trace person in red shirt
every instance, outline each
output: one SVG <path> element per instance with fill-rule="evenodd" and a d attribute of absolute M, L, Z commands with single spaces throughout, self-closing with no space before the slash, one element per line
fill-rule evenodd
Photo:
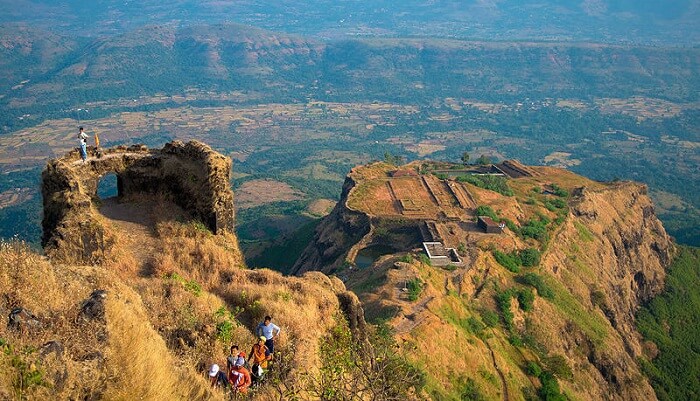
<path fill-rule="evenodd" d="M 230 373 L 228 378 L 234 392 L 234 393 L 238 392 L 239 393 L 246 394 L 252 382 L 250 372 L 243 366 L 244 362 L 243 358 L 239 357 Z"/>

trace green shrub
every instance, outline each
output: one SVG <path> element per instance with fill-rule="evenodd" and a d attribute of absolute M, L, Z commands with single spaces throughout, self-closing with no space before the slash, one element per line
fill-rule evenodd
<path fill-rule="evenodd" d="M 184 283 L 184 289 L 198 297 L 200 296 L 202 292 L 202 288 L 200 284 L 197 282 L 193 280 L 189 280 Z"/>
<path fill-rule="evenodd" d="M 591 292 L 591 300 L 592 304 L 598 307 L 605 308 L 607 305 L 607 298 L 604 292 L 600 290 L 595 290 Z"/>
<path fill-rule="evenodd" d="M 461 242 L 458 244 L 457 251 L 460 254 L 458 255 L 465 256 L 467 253 L 467 249 L 465 244 Z"/>
<path fill-rule="evenodd" d="M 226 307 L 222 306 L 214 312 L 214 317 L 217 322 L 216 325 L 216 338 L 226 344 L 230 344 L 233 334 L 234 328 L 239 324 L 236 318 L 237 314 L 241 313 L 244 309 L 237 307 L 233 312 L 229 311 Z"/>
<path fill-rule="evenodd" d="M 595 237 L 593 235 L 588 229 L 588 228 L 581 223 L 577 221 L 574 221 L 574 225 L 579 235 L 580 239 L 586 242 L 590 242 L 594 240 Z"/>
<path fill-rule="evenodd" d="M 493 255 L 497 262 L 503 266 L 508 270 L 517 274 L 520 270 L 521 261 L 517 253 L 511 253 L 507 254 L 497 250 L 493 251 Z"/>
<path fill-rule="evenodd" d="M 483 366 L 480 366 L 478 370 L 479 375 L 485 380 L 495 386 L 499 385 L 499 381 L 498 377 L 488 370 Z"/>
<path fill-rule="evenodd" d="M 515 233 L 519 235 L 520 231 L 520 229 L 514 222 L 509 219 L 506 218 L 500 219 L 505 222 L 508 229 Z"/>
<path fill-rule="evenodd" d="M 523 267 L 532 267 L 537 266 L 540 262 L 541 256 L 541 252 L 534 248 L 526 248 L 526 249 L 519 251 L 519 257 Z"/>
<path fill-rule="evenodd" d="M 498 324 L 499 319 L 498 314 L 492 311 L 487 309 L 484 309 L 480 311 L 480 315 L 482 320 L 485 324 L 487 326 L 492 328 L 497 326 Z"/>
<path fill-rule="evenodd" d="M 413 263 L 414 259 L 412 255 L 411 254 L 408 254 L 404 255 L 400 258 L 399 259 L 400 262 L 407 263 Z"/>
<path fill-rule="evenodd" d="M 10 367 L 14 369 L 13 374 L 6 370 L 3 375 L 12 375 L 12 385 L 18 396 L 18 399 L 23 399 L 22 397 L 25 391 L 32 387 L 41 386 L 48 386 L 43 377 L 44 373 L 40 367 L 35 366 L 29 361 L 34 358 L 30 359 L 31 355 L 37 351 L 33 346 L 28 346 L 21 350 L 16 349 L 10 344 L 4 340 L 0 339 L 0 357 L 7 357 Z M 3 361 L 0 358 L 0 363 Z"/>
<path fill-rule="evenodd" d="M 550 186 L 552 190 L 553 193 L 557 196 L 565 198 L 569 196 L 569 192 L 564 189 L 560 187 L 556 184 L 552 183 Z"/>
<path fill-rule="evenodd" d="M 468 328 L 470 332 L 480 337 L 483 331 L 486 327 L 483 323 L 471 315 L 466 321 L 467 327 Z"/>
<path fill-rule="evenodd" d="M 406 284 L 408 291 L 408 297 L 409 301 L 416 301 L 422 291 L 424 283 L 418 278 L 410 279 Z"/>
<path fill-rule="evenodd" d="M 532 310 L 535 297 L 531 289 L 526 288 L 518 290 L 517 297 L 519 303 L 519 307 L 524 311 L 528 312 Z"/>
<path fill-rule="evenodd" d="M 517 347 L 522 347 L 524 346 L 524 342 L 521 336 L 518 335 L 514 333 L 511 333 L 508 337 L 508 341 L 512 346 Z"/>
<path fill-rule="evenodd" d="M 171 280 L 182 285 L 186 291 L 193 293 L 196 296 L 200 296 L 202 292 L 202 288 L 200 284 L 194 280 L 186 280 L 178 274 L 173 272 L 174 273 L 169 274 L 165 276 L 166 279 Z"/>
<path fill-rule="evenodd" d="M 432 266 L 432 263 L 429 257 L 425 254 L 420 254 L 419 257 L 420 262 L 423 264 L 430 266 Z"/>
<path fill-rule="evenodd" d="M 457 270 L 458 266 L 457 266 L 453 264 L 448 264 L 442 267 L 443 269 L 451 272 Z"/>
<path fill-rule="evenodd" d="M 217 339 L 226 344 L 230 343 L 232 339 L 233 330 L 235 325 L 230 321 L 228 320 L 224 320 L 216 323 L 216 335 Z"/>
<path fill-rule="evenodd" d="M 560 226 L 565 220 L 566 219 L 566 215 L 562 213 L 559 213 L 552 223 L 556 226 Z"/>
<path fill-rule="evenodd" d="M 496 293 L 495 297 L 497 305 L 501 313 L 505 328 L 512 331 L 513 325 L 513 320 L 514 316 L 510 308 L 511 304 L 511 299 L 513 295 L 513 291 L 509 289 L 505 291 Z"/>
<path fill-rule="evenodd" d="M 543 216 L 538 219 L 532 219 L 528 220 L 525 224 L 520 227 L 519 234 L 524 238 L 532 238 L 538 241 L 542 242 L 546 242 L 548 238 L 547 229 L 547 224 L 551 221 Z"/>
<path fill-rule="evenodd" d="M 462 175 L 455 178 L 460 182 L 466 182 L 483 189 L 488 189 L 506 196 L 513 196 L 513 191 L 508 185 L 506 178 L 500 176 L 482 175 L 479 176 L 475 175 Z"/>
<path fill-rule="evenodd" d="M 191 223 L 193 228 L 197 231 L 207 234 L 211 234 L 211 232 L 207 226 L 202 222 L 198 220 L 195 220 Z"/>
<path fill-rule="evenodd" d="M 550 371 L 557 377 L 567 380 L 571 380 L 573 377 L 573 373 L 566 360 L 562 355 L 556 354 L 545 358 L 544 363 L 548 371 Z"/>
<path fill-rule="evenodd" d="M 567 399 L 561 392 L 559 384 L 557 380 L 550 372 L 545 371 L 540 374 L 539 378 L 541 382 L 542 386 L 539 390 L 538 394 L 542 400 L 551 401 L 567 401 Z"/>
<path fill-rule="evenodd" d="M 411 365 L 405 355 L 399 352 L 400 348 L 392 335 L 381 330 L 373 330 L 369 327 L 367 341 L 355 341 L 346 321 L 340 314 L 335 317 L 336 324 L 327 335 L 321 337 L 319 341 L 321 366 L 317 370 L 309 371 L 307 385 L 304 390 L 310 394 L 309 398 L 326 400 L 375 399 L 408 399 L 410 394 L 421 393 L 426 383 L 426 376 L 423 371 Z M 293 366 L 293 359 L 303 356 L 292 354 L 287 366 Z M 279 372 L 276 358 L 275 368 L 271 372 L 274 379 L 275 371 Z M 284 399 L 299 399 L 296 393 Z M 354 386 L 347 386 L 349 377 L 353 379 Z M 284 376 L 276 377 L 280 380 L 285 380 Z"/>
<path fill-rule="evenodd" d="M 651 362 L 641 357 L 640 362 L 654 389 L 660 400 L 684 400 L 697 399 L 700 387 L 700 313 L 700 257 L 700 248 L 679 247 L 679 253 L 669 268 L 664 291 L 641 307 L 636 316 L 637 327 L 644 339 L 657 345 L 659 353 Z"/>
<path fill-rule="evenodd" d="M 537 291 L 539 296 L 544 298 L 551 299 L 554 297 L 554 293 L 552 289 L 545 283 L 541 276 L 534 273 L 528 273 L 516 277 L 516 281 L 522 284 L 527 285 L 534 287 Z"/>
<path fill-rule="evenodd" d="M 490 206 L 486 205 L 479 205 L 475 210 L 475 215 L 478 216 L 487 216 L 491 218 L 496 222 L 500 221 L 496 213 Z"/>
<path fill-rule="evenodd" d="M 472 378 L 467 378 L 465 385 L 460 397 L 461 401 L 486 401 L 486 397 L 483 395 L 479 386 Z"/>
<path fill-rule="evenodd" d="M 531 361 L 527 363 L 526 368 L 526 373 L 531 376 L 535 377 L 539 377 L 540 376 L 542 372 L 542 368 L 535 362 Z"/>

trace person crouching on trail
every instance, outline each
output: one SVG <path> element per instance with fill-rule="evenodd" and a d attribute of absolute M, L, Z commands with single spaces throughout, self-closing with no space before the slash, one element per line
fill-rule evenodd
<path fill-rule="evenodd" d="M 228 387 L 229 383 L 228 379 L 225 373 L 221 370 L 217 364 L 212 364 L 208 373 L 210 379 L 211 387 L 220 387 L 224 389 Z"/>
<path fill-rule="evenodd" d="M 87 142 L 88 136 L 84 131 L 84 129 L 81 125 L 79 128 L 80 151 L 81 157 L 83 162 L 85 163 L 87 158 Z"/>
<path fill-rule="evenodd" d="M 270 321 L 272 320 L 271 316 L 265 316 L 264 321 L 260 323 L 257 327 L 256 331 L 256 335 L 260 336 L 264 336 L 266 339 L 265 345 L 268 349 L 270 353 L 274 355 L 274 337 L 278 336 L 281 330 L 281 329 Z"/>
<path fill-rule="evenodd" d="M 265 344 L 268 339 L 264 336 L 260 336 L 258 339 L 258 343 L 254 344 L 251 350 L 251 359 L 250 361 L 251 365 L 259 365 L 261 368 L 266 369 L 268 368 L 268 361 L 273 358 L 268 348 Z"/>
<path fill-rule="evenodd" d="M 249 371 L 243 366 L 244 362 L 243 358 L 239 357 L 229 375 L 228 379 L 231 384 L 234 393 L 246 394 L 252 382 L 251 376 Z"/>

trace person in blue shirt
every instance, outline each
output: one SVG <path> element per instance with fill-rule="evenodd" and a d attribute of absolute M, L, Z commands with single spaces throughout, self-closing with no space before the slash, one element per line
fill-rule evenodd
<path fill-rule="evenodd" d="M 265 345 L 268 349 L 271 354 L 274 354 L 274 337 L 278 336 L 281 330 L 280 328 L 271 322 L 272 317 L 268 315 L 269 316 L 265 316 L 264 321 L 259 324 L 256 329 L 256 336 L 263 336 L 267 339 Z"/>

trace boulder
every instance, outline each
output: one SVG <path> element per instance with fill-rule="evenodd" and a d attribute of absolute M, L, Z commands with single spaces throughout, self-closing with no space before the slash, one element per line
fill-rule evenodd
<path fill-rule="evenodd" d="M 105 310 L 104 302 L 106 298 L 107 292 L 104 290 L 96 290 L 91 293 L 90 297 L 83 302 L 80 309 L 79 318 L 84 321 L 97 320 L 104 320 Z"/>
<path fill-rule="evenodd" d="M 9 313 L 8 328 L 24 332 L 28 330 L 37 329 L 41 327 L 41 322 L 34 314 L 27 310 L 21 307 L 14 308 L 14 309 Z"/>

